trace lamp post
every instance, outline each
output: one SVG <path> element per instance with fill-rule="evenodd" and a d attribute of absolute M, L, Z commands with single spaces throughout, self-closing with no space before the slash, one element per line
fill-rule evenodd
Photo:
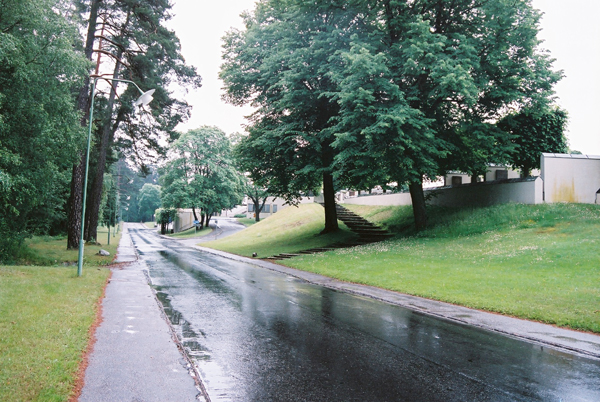
<path fill-rule="evenodd" d="M 128 80 L 95 76 L 92 82 L 91 98 L 91 102 L 89 114 L 89 125 L 87 143 L 86 159 L 84 179 L 83 193 L 81 222 L 81 231 L 79 248 L 77 276 L 82 276 L 83 257 L 84 247 L 84 235 L 85 215 L 86 201 L 90 151 L 91 137 L 93 121 L 93 113 L 95 90 L 98 79 L 103 79 L 109 81 L 125 82 L 133 84 L 139 91 L 141 95 L 134 103 L 135 106 L 147 106 L 152 100 L 155 89 L 143 92 L 135 82 Z"/>

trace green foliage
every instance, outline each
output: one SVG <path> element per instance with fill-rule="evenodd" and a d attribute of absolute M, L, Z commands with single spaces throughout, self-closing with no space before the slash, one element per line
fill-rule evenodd
<path fill-rule="evenodd" d="M 529 176 L 530 170 L 540 168 L 541 153 L 564 153 L 568 151 L 567 142 L 564 133 L 567 122 L 567 112 L 559 108 L 546 110 L 526 109 L 516 113 L 510 114 L 498 122 L 498 127 L 514 136 L 511 140 L 515 145 L 515 149 L 510 156 L 510 163 L 515 167 L 520 168 L 525 176 Z"/>
<path fill-rule="evenodd" d="M 562 75 L 551 70 L 551 58 L 540 50 L 537 38 L 539 14 L 527 0 L 507 1 L 487 1 L 459 0 L 451 3 L 434 0 L 417 1 L 358 2 L 363 8 L 361 30 L 352 36 L 350 49 L 341 49 L 330 61 L 332 67 L 331 78 L 338 86 L 332 94 L 340 106 L 335 147 L 340 150 L 336 158 L 338 180 L 346 186 L 362 188 L 393 182 L 421 183 L 423 176 L 431 178 L 450 170 L 458 170 L 474 174 L 484 171 L 487 164 L 505 162 L 516 151 L 510 135 L 496 127 L 494 122 L 503 117 L 507 110 L 542 109 L 552 102 L 552 87 Z M 413 198 L 413 205 L 421 205 L 423 201 Z"/>
<path fill-rule="evenodd" d="M 150 165 L 143 169 L 138 169 L 129 165 L 124 159 L 120 159 L 116 164 L 111 167 L 111 171 L 118 188 L 118 198 L 117 203 L 118 213 L 118 217 L 129 222 L 138 222 L 144 220 L 140 213 L 139 199 L 142 187 L 146 184 L 150 184 L 155 185 L 158 181 L 158 176 L 156 168 Z M 155 214 L 153 209 L 150 214 Z"/>
<path fill-rule="evenodd" d="M 303 190 L 314 189 L 323 176 L 325 196 L 328 189 L 325 174 L 333 174 L 340 186 L 363 189 L 390 183 L 409 183 L 418 227 L 426 224 L 421 181 L 452 170 L 479 173 L 490 163 L 507 162 L 515 149 L 510 136 L 494 124 L 510 110 L 543 109 L 552 103 L 552 87 L 562 75 L 551 70 L 551 58 L 541 50 L 536 37 L 540 15 L 527 0 L 491 1 L 458 0 L 451 3 L 434 0 L 410 1 L 341 1 L 317 2 L 266 0 L 259 3 L 253 14 L 246 16 L 246 30 L 229 32 L 225 39 L 224 62 L 221 73 L 227 93 L 224 98 L 234 104 L 251 103 L 259 109 L 252 118 L 249 136 L 240 143 L 238 152 L 255 183 L 288 200 L 297 199 Z"/>
<path fill-rule="evenodd" d="M 143 113 L 143 119 L 131 104 L 141 95 L 134 85 L 112 82 L 113 87 L 125 85 L 125 90 L 115 99 L 115 106 L 99 112 L 107 127 L 100 129 L 111 131 L 111 141 L 123 155 L 133 160 L 138 166 L 144 166 L 151 160 L 164 155 L 165 150 L 160 142 L 176 137 L 175 126 L 188 118 L 191 108 L 184 99 L 176 97 L 173 88 L 178 86 L 187 90 L 198 89 L 201 85 L 201 80 L 195 68 L 186 64 L 181 52 L 180 42 L 174 32 L 165 26 L 171 17 L 171 3 L 164 0 L 105 0 L 100 3 L 99 13 L 105 13 L 111 16 L 104 27 L 103 35 L 109 40 L 102 41 L 102 60 L 104 68 L 108 68 L 115 72 L 114 78 L 124 78 L 134 81 L 144 90 L 155 89 L 154 99 L 146 108 L 149 113 Z M 96 30 L 96 35 L 100 35 L 103 24 L 99 21 Z"/>
<path fill-rule="evenodd" d="M 337 50 L 348 46 L 347 26 L 355 25 L 355 16 L 344 2 L 328 2 L 278 1 L 261 1 L 252 15 L 245 15 L 246 31 L 231 31 L 225 38 L 224 62 L 220 75 L 224 82 L 226 91 L 225 99 L 234 104 L 251 103 L 258 111 L 251 117 L 252 125 L 249 129 L 249 135 L 240 142 L 236 153 L 241 165 L 256 185 L 293 204 L 310 191 L 318 192 L 322 184 L 325 197 L 326 230 L 335 230 L 337 226 L 333 204 L 334 187 L 332 165 L 335 153 L 331 146 L 335 138 L 333 129 L 339 108 L 337 101 L 326 95 L 336 89 L 329 76 L 331 68 L 330 59 Z"/>
<path fill-rule="evenodd" d="M 118 212 L 117 197 L 117 184 L 114 176 L 110 174 L 105 174 L 103 183 L 102 202 L 100 211 L 101 223 L 106 226 L 116 226 L 116 225 L 120 219 Z"/>
<path fill-rule="evenodd" d="M 181 136 L 173 145 L 171 149 L 173 157 L 161 170 L 160 182 L 162 186 L 161 198 L 163 206 L 181 208 L 199 208 L 203 214 L 210 216 L 214 212 L 218 212 L 224 209 L 230 209 L 241 203 L 244 190 L 244 178 L 234 167 L 232 158 L 230 142 L 223 131 L 215 127 L 204 126 L 198 129 L 191 130 Z"/>
<path fill-rule="evenodd" d="M 168 224 L 174 221 L 177 215 L 177 208 L 160 208 L 155 211 L 155 217 L 157 224 L 161 225 L 161 234 L 166 234 Z"/>
<path fill-rule="evenodd" d="M 66 12 L 64 3 L 57 0 L 10 0 L 2 2 L 0 12 L 0 240 L 0 260 L 9 259 L 27 233 L 59 231 L 65 219 L 65 204 L 70 176 L 70 169 L 77 156 L 77 150 L 82 146 L 84 133 L 79 124 L 79 116 L 75 109 L 73 91 L 87 73 L 88 64 L 84 57 L 72 48 L 78 37 L 77 29 L 64 16 Z"/>
<path fill-rule="evenodd" d="M 147 183 L 145 183 L 142 187 L 139 193 L 139 200 L 138 200 L 140 220 L 145 221 L 151 221 L 156 209 L 160 208 L 161 202 L 161 190 L 160 186 Z"/>

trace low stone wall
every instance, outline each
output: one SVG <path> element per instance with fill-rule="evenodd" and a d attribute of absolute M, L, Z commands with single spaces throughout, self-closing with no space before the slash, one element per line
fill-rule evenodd
<path fill-rule="evenodd" d="M 425 194 L 428 204 L 450 207 L 462 207 L 466 206 L 479 207 L 508 203 L 538 204 L 543 202 L 543 184 L 539 176 L 525 179 L 512 179 L 501 181 L 477 183 L 451 187 L 451 186 L 425 190 Z M 397 193 L 395 194 L 371 195 L 345 199 L 343 203 L 349 204 L 391 206 L 412 205 L 410 193 Z"/>

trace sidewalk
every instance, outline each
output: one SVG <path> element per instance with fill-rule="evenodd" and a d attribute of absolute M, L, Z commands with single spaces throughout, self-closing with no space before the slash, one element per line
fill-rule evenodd
<path fill-rule="evenodd" d="M 96 342 L 93 348 L 85 374 L 85 381 L 79 402 L 129 401 L 159 402 L 170 401 L 194 401 L 203 400 L 193 378 L 188 371 L 188 364 L 179 351 L 171 336 L 171 331 L 162 314 L 144 273 L 146 267 L 144 263 L 138 260 L 125 224 L 119 245 L 117 262 L 128 262 L 121 267 L 113 270 L 112 277 L 106 289 L 106 295 L 102 302 L 102 322 L 96 331 Z"/>

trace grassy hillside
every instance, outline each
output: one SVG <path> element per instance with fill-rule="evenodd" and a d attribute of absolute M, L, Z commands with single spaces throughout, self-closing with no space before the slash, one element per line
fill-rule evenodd
<path fill-rule="evenodd" d="M 314 255 L 297 257 L 282 262 L 289 266 L 352 282 L 367 284 L 406 293 L 496 312 L 589 331 L 600 332 L 600 207 L 595 205 L 574 204 L 508 205 L 477 209 L 430 209 L 430 228 L 418 234 L 413 232 L 411 207 L 377 207 L 345 205 L 350 209 L 372 221 L 380 224 L 397 233 L 397 238 L 380 243 Z M 297 224 L 292 230 L 281 221 L 272 221 L 268 229 L 260 233 L 261 224 L 255 226 L 258 232 L 241 232 L 227 244 L 221 244 L 219 249 L 236 252 L 233 244 L 249 240 L 256 251 L 268 246 L 271 255 L 281 251 L 273 241 L 285 230 L 285 244 L 294 242 L 305 229 L 297 215 L 301 211 L 290 209 L 286 220 Z M 321 217 L 314 231 L 322 226 L 323 208 L 314 212 Z"/>
<path fill-rule="evenodd" d="M 255 251 L 259 257 L 263 258 L 281 253 L 290 253 L 306 249 L 325 246 L 340 241 L 351 239 L 355 236 L 342 223 L 340 232 L 334 234 L 320 235 L 320 231 L 324 229 L 324 211 L 322 206 L 314 204 L 303 204 L 297 207 L 289 207 L 281 210 L 277 213 L 233 235 L 220 240 L 205 243 L 201 245 L 250 257 Z"/>

